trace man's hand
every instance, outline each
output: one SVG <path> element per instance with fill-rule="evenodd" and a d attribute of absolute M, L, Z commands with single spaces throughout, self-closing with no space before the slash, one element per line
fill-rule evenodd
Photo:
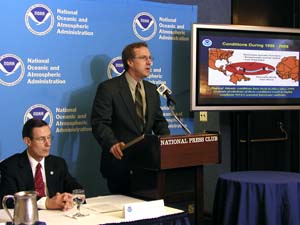
<path fill-rule="evenodd" d="M 120 160 L 122 159 L 123 155 L 122 149 L 125 145 L 125 143 L 123 142 L 119 142 L 115 144 L 110 148 L 110 154 L 111 152 L 114 156 L 116 158 Z"/>
<path fill-rule="evenodd" d="M 56 195 L 55 196 L 51 198 L 47 198 L 46 203 L 46 208 L 49 209 L 60 209 L 64 211 L 65 211 L 72 208 L 74 204 L 73 203 L 73 199 L 72 194 L 68 193 L 56 193 Z"/>

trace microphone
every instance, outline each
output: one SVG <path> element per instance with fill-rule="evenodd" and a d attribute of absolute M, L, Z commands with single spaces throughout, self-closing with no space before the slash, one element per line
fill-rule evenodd
<path fill-rule="evenodd" d="M 174 105 L 172 106 L 176 105 L 175 99 L 173 98 L 171 94 L 172 94 L 172 91 L 164 84 L 160 84 L 158 88 L 157 87 L 157 92 L 163 97 L 167 99 L 167 104 L 168 106 L 170 105 Z"/>
<path fill-rule="evenodd" d="M 157 87 L 157 92 L 163 97 L 167 99 L 167 106 L 168 106 L 171 113 L 176 120 L 181 126 L 185 131 L 187 134 L 191 134 L 190 130 L 187 128 L 177 116 L 174 111 L 174 110 L 176 103 L 174 99 L 171 94 L 172 94 L 172 91 L 164 84 L 160 84 L 158 88 Z"/>

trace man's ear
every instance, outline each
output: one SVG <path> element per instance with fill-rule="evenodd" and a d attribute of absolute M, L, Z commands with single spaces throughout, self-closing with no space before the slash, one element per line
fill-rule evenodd
<path fill-rule="evenodd" d="M 128 61 L 127 59 L 127 62 L 128 66 L 132 66 L 133 62 L 130 58 Z"/>
<path fill-rule="evenodd" d="M 28 137 L 24 137 L 23 139 L 24 143 L 28 146 L 30 146 L 31 143 L 31 139 Z"/>

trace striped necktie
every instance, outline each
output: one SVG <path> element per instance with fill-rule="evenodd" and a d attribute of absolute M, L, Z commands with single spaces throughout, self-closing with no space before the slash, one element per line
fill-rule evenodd
<path fill-rule="evenodd" d="M 143 108 L 143 104 L 141 92 L 141 84 L 138 82 L 136 86 L 135 93 L 135 106 L 139 121 L 139 125 L 142 132 L 144 129 L 144 121 Z"/>

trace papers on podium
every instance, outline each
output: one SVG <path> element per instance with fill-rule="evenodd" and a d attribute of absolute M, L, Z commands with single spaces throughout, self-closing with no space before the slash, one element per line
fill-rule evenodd
<path fill-rule="evenodd" d="M 128 148 L 141 141 L 145 138 L 145 135 L 144 134 L 136 138 L 125 144 L 125 146 L 121 149 L 124 150 Z"/>

